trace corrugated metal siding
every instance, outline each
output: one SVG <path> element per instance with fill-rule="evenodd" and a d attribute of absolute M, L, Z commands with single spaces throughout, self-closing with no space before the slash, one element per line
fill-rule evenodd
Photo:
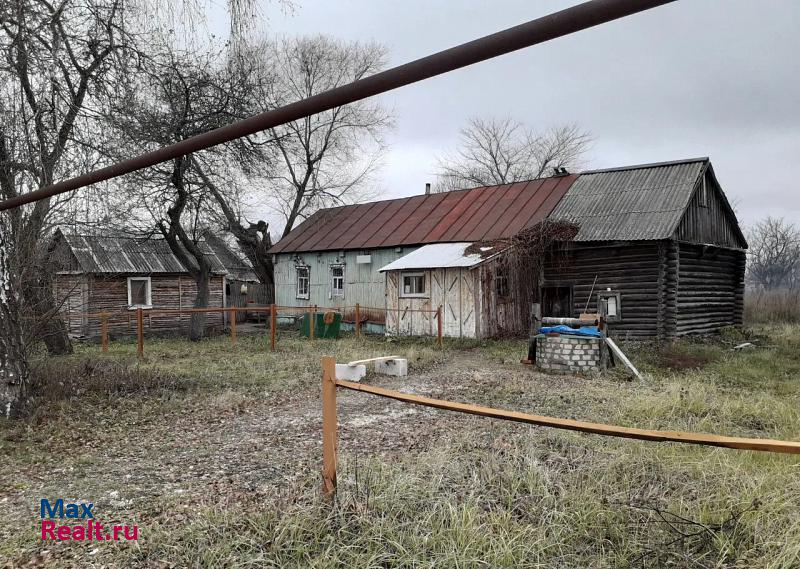
<path fill-rule="evenodd" d="M 62 233 L 63 238 L 77 261 L 81 271 L 88 274 L 148 274 L 185 273 L 186 269 L 172 252 L 164 239 L 141 240 L 100 236 L 82 236 Z M 206 243 L 200 243 L 201 247 L 207 254 L 211 262 L 213 274 L 226 274 L 226 269 Z"/>
<path fill-rule="evenodd" d="M 545 219 L 578 176 L 570 175 L 557 178 L 548 178 L 505 185 L 485 187 L 320 210 L 300 225 L 271 249 L 272 253 L 366 249 L 427 244 L 441 242 L 461 242 L 511 237 L 522 229 Z"/>
<path fill-rule="evenodd" d="M 689 162 L 581 174 L 551 213 L 550 218 L 571 221 L 579 225 L 580 229 L 575 241 L 651 240 L 666 239 L 672 236 L 682 217 L 707 161 L 698 160 Z"/>

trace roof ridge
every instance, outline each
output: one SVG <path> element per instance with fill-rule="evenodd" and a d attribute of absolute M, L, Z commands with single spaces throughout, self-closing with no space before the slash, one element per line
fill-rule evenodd
<path fill-rule="evenodd" d="M 630 170 L 645 169 L 701 162 L 710 162 L 710 157 L 696 157 L 671 161 L 637 164 L 633 165 L 600 169 L 587 170 L 579 173 L 579 175 L 585 175 L 609 172 L 624 171 Z"/>

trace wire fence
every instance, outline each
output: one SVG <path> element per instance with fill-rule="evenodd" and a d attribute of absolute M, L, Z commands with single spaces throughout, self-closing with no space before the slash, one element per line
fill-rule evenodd
<path fill-rule="evenodd" d="M 103 352 L 108 352 L 111 338 L 119 339 L 135 337 L 138 357 L 144 358 L 145 337 L 155 335 L 161 336 L 182 334 L 188 331 L 192 315 L 205 314 L 207 320 L 203 324 L 204 330 L 215 328 L 228 331 L 232 345 L 236 346 L 241 332 L 245 325 L 248 332 L 258 331 L 258 325 L 263 323 L 270 350 L 275 351 L 281 327 L 291 323 L 302 322 L 301 336 L 307 336 L 310 341 L 320 337 L 331 337 L 329 333 L 336 324 L 345 324 L 356 338 L 376 331 L 393 335 L 436 336 L 437 346 L 443 345 L 442 308 L 426 309 L 361 307 L 359 303 L 352 306 L 325 307 L 321 306 L 284 306 L 272 304 L 267 306 L 224 307 L 214 308 L 135 308 L 124 310 L 96 312 L 66 312 L 62 314 L 69 330 L 74 334 L 89 339 L 99 339 Z M 412 320 L 414 314 L 424 315 L 431 324 L 429 334 L 422 334 L 412 326 L 402 327 L 398 324 L 405 319 Z M 391 314 L 396 316 L 393 330 L 386 329 Z"/>

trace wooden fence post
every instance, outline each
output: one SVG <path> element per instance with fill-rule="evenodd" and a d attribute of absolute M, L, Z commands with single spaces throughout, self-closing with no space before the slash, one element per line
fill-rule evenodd
<path fill-rule="evenodd" d="M 317 307 L 315 304 L 310 315 L 309 338 L 314 341 L 315 335 L 315 323 L 316 317 Z"/>
<path fill-rule="evenodd" d="M 440 304 L 437 309 L 436 315 L 437 321 L 437 343 L 440 348 L 443 344 L 442 323 L 442 307 Z"/>
<path fill-rule="evenodd" d="M 355 332 L 356 338 L 360 338 L 360 304 L 356 302 L 355 309 Z"/>
<path fill-rule="evenodd" d="M 231 345 L 236 346 L 238 341 L 237 334 L 237 313 L 236 308 L 232 307 L 228 309 L 230 313 L 230 317 Z"/>
<path fill-rule="evenodd" d="M 337 429 L 336 378 L 336 361 L 334 357 L 326 356 L 322 358 L 322 403 L 323 423 L 322 427 L 323 453 L 323 493 L 329 497 L 335 492 L 337 480 Z"/>
<path fill-rule="evenodd" d="M 108 313 L 103 312 L 101 315 L 101 338 L 102 352 L 107 354 L 108 350 Z"/>
<path fill-rule="evenodd" d="M 144 355 L 144 331 L 143 308 L 137 308 L 137 353 L 139 360 L 143 359 Z"/>
<path fill-rule="evenodd" d="M 276 335 L 276 326 L 277 320 L 276 309 L 276 305 L 272 303 L 270 310 L 270 333 L 271 351 L 275 351 Z"/>

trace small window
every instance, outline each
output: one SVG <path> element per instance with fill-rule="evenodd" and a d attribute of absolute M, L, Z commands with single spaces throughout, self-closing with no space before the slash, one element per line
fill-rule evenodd
<path fill-rule="evenodd" d="M 309 267 L 305 266 L 303 267 L 296 267 L 297 287 L 296 294 L 296 298 L 301 299 L 310 299 L 310 277 L 309 279 L 310 272 Z"/>
<path fill-rule="evenodd" d="M 128 287 L 128 304 L 130 308 L 149 308 L 152 306 L 151 283 L 150 277 L 130 277 L 127 279 Z"/>
<path fill-rule="evenodd" d="M 621 319 L 621 304 L 620 293 L 618 292 L 607 291 L 598 293 L 598 311 L 605 315 L 606 319 L 609 321 L 617 321 Z"/>
<path fill-rule="evenodd" d="M 331 297 L 344 297 L 344 266 L 340 265 L 335 265 L 330 268 L 331 274 Z"/>
<path fill-rule="evenodd" d="M 401 297 L 425 297 L 425 274 L 421 272 L 419 273 L 402 273 L 402 282 Z"/>
<path fill-rule="evenodd" d="M 508 278 L 507 269 L 504 267 L 498 267 L 495 272 L 495 286 L 496 296 L 499 298 L 507 298 L 509 294 Z"/>

